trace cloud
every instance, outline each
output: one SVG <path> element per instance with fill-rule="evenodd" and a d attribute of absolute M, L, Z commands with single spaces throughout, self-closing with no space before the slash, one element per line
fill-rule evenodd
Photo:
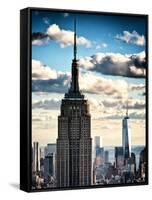
<path fill-rule="evenodd" d="M 99 76 L 93 72 L 87 71 L 80 71 L 79 80 L 80 88 L 84 93 L 102 95 L 102 100 L 98 100 L 101 98 L 95 99 L 91 94 L 89 97 L 89 103 L 92 116 L 93 119 L 121 119 L 125 115 L 126 105 L 126 101 L 128 97 L 128 83 L 124 80 L 118 80 L 120 79 L 115 80 Z M 32 106 L 33 110 L 39 109 L 48 110 L 52 110 L 56 111 L 59 110 L 61 102 L 59 99 L 49 99 L 48 93 L 58 93 L 63 94 L 67 92 L 69 88 L 71 78 L 69 73 L 57 71 L 53 69 L 48 66 L 44 65 L 38 60 L 32 60 L 32 92 L 38 93 L 42 99 L 33 103 Z M 145 101 L 141 99 L 128 99 L 128 105 L 129 113 L 136 113 L 136 117 L 140 118 L 143 113 L 144 108 L 145 110 Z M 139 91 L 139 90 L 143 91 L 144 85 L 142 84 L 129 84 L 129 89 L 133 91 L 135 90 Z M 131 116 L 135 118 L 135 114 Z M 141 109 L 141 115 L 139 112 Z M 48 95 L 43 95 L 43 93 Z"/>
<path fill-rule="evenodd" d="M 47 33 L 48 37 L 52 40 L 54 40 L 58 42 L 62 48 L 73 45 L 74 43 L 74 32 L 73 32 L 69 30 L 65 30 L 60 28 L 58 25 L 54 24 L 48 27 L 50 28 L 47 29 Z M 79 45 L 83 45 L 88 48 L 91 47 L 91 42 L 89 40 L 84 37 L 80 36 L 81 37 L 77 37 L 77 44 Z"/>
<path fill-rule="evenodd" d="M 62 71 L 57 71 L 47 66 L 43 65 L 40 61 L 36 60 L 32 60 L 32 91 L 35 92 L 52 92 L 63 93 L 67 92 L 69 85 L 70 81 L 70 77 L 69 73 L 61 72 Z"/>
<path fill-rule="evenodd" d="M 46 33 L 39 32 L 35 32 L 33 33 L 32 34 L 32 45 L 40 46 L 47 43 L 48 40 L 47 35 Z"/>
<path fill-rule="evenodd" d="M 39 118 L 32 118 L 32 122 L 40 122 L 43 121 Z"/>
<path fill-rule="evenodd" d="M 98 44 L 96 47 L 96 49 L 106 48 L 108 45 L 105 43 L 100 43 L 102 44 Z"/>
<path fill-rule="evenodd" d="M 122 80 L 115 80 L 109 79 L 99 76 L 98 76 L 91 72 L 87 72 L 85 73 L 81 73 L 80 76 L 80 81 L 79 79 L 80 84 L 80 88 L 83 92 L 93 94 L 104 94 L 109 96 L 113 96 L 115 98 L 125 98 L 128 94 L 128 85 L 126 81 Z"/>
<path fill-rule="evenodd" d="M 45 33 L 40 32 L 32 33 L 32 44 L 35 45 L 40 45 L 44 44 L 44 39 L 47 38 L 47 41 L 54 41 L 58 43 L 59 43 L 61 48 L 66 48 L 64 47 L 70 46 L 74 44 L 74 33 L 73 31 L 61 29 L 57 24 L 51 24 L 47 29 Z M 92 45 L 91 41 L 86 38 L 82 36 L 77 36 L 76 41 L 77 39 L 77 45 L 81 45 L 87 47 L 85 48 L 90 48 Z"/>
<path fill-rule="evenodd" d="M 42 39 L 37 39 L 33 41 L 32 40 L 32 45 L 38 46 L 42 46 L 42 45 L 46 44 L 46 40 Z"/>
<path fill-rule="evenodd" d="M 57 71 L 53 69 L 48 66 L 42 64 L 39 60 L 34 60 L 33 58 L 32 63 L 32 80 L 43 80 L 56 79 L 61 76 L 65 74 L 64 73 L 59 71 L 57 73 Z"/>
<path fill-rule="evenodd" d="M 136 110 L 145 109 L 145 101 L 144 100 L 136 99 L 129 99 L 128 102 L 128 109 L 129 109 L 132 110 L 130 109 Z M 123 104 L 122 108 L 125 109 L 127 108 L 127 105 Z"/>
<path fill-rule="evenodd" d="M 138 90 L 136 91 L 145 90 L 145 84 L 130 84 L 129 88 L 131 91 Z"/>
<path fill-rule="evenodd" d="M 122 76 L 127 77 L 140 78 L 144 78 L 146 74 L 146 69 L 145 52 L 141 52 L 137 54 L 129 55 L 129 54 L 111 53 L 103 53 L 99 52 L 91 56 L 80 58 L 79 63 L 80 67 L 81 67 L 87 70 L 94 71 L 107 75 Z"/>
<path fill-rule="evenodd" d="M 102 105 L 108 109 L 109 108 L 117 108 L 125 110 L 127 109 L 127 106 L 129 110 L 130 110 L 134 109 L 132 110 L 140 109 L 138 110 L 142 109 L 145 109 L 145 102 L 144 100 L 136 99 L 127 99 L 129 100 L 123 99 L 118 100 L 116 99 L 106 99 L 105 101 L 104 99 L 101 103 Z M 128 102 L 128 106 L 127 105 Z"/>
<path fill-rule="evenodd" d="M 127 103 L 126 99 L 119 99 L 107 98 L 103 100 L 100 101 L 99 99 L 91 98 L 89 96 L 89 102 L 91 113 L 93 119 L 123 119 L 126 113 L 126 107 Z M 144 100 L 134 99 L 129 99 L 128 102 L 128 107 L 129 117 L 132 119 L 143 119 L 145 116 L 145 102 Z"/>
<path fill-rule="evenodd" d="M 80 73 L 79 80 L 80 90 L 81 88 L 82 92 L 92 94 L 101 94 L 114 97 L 115 98 L 124 98 L 126 97 L 128 93 L 127 88 L 127 82 L 126 82 L 122 80 L 118 80 L 106 79 L 102 77 L 97 76 L 90 72 L 88 73 Z M 47 77 L 42 77 L 43 79 L 33 79 L 32 82 L 32 91 L 35 92 L 48 92 L 63 93 L 63 94 L 67 92 L 69 88 L 70 84 L 70 77 L 68 74 L 64 73 L 62 74 L 58 74 L 55 79 L 54 75 L 51 79 L 45 79 Z M 35 76 L 38 77 L 40 78 L 40 76 Z"/>
<path fill-rule="evenodd" d="M 133 112 L 129 114 L 130 119 L 145 119 L 145 112 Z"/>
<path fill-rule="evenodd" d="M 70 86 L 71 77 L 70 73 L 66 72 L 57 71 L 53 69 L 48 66 L 42 64 L 40 61 L 36 60 L 32 60 L 32 91 L 35 92 L 43 93 L 48 92 L 63 93 L 63 94 L 67 92 Z M 125 80 L 119 80 L 121 79 L 114 80 L 100 76 L 96 75 L 94 72 L 88 71 L 84 72 L 80 71 L 79 78 L 79 82 L 80 88 L 84 93 L 93 94 L 100 94 L 110 96 L 114 98 L 123 99 L 128 97 L 128 84 Z M 143 90 L 145 86 L 142 84 L 130 84 L 129 86 L 129 90 L 133 91 L 136 90 Z"/>
<path fill-rule="evenodd" d="M 65 75 L 63 75 L 57 78 L 57 79 L 41 80 L 32 80 L 32 92 L 50 92 L 59 93 L 63 93 L 63 94 L 68 91 L 67 76 Z"/>
<path fill-rule="evenodd" d="M 50 22 L 49 18 L 45 17 L 44 16 L 43 21 L 47 26 L 48 24 L 49 26 Z"/>
<path fill-rule="evenodd" d="M 33 103 L 32 105 L 32 109 L 37 109 L 52 110 L 59 110 L 61 102 L 60 100 L 55 99 L 51 99 L 49 100 L 45 100 L 41 101 L 43 100 Z"/>
<path fill-rule="evenodd" d="M 63 16 L 64 18 L 69 17 L 69 13 L 63 13 Z"/>
<path fill-rule="evenodd" d="M 145 113 L 143 112 L 137 113 L 139 112 L 130 112 L 129 114 L 129 118 L 132 119 L 145 119 Z M 122 120 L 125 115 L 119 114 L 121 115 L 117 114 L 115 115 L 111 115 L 101 118 L 102 119 L 112 119 L 115 120 L 113 119 L 118 119 Z"/>
<path fill-rule="evenodd" d="M 125 116 L 126 110 L 126 101 L 124 100 L 108 99 L 101 101 L 100 101 L 95 98 L 91 97 L 88 99 L 91 112 L 92 119 L 121 119 Z M 56 112 L 55 117 L 53 117 L 55 120 L 59 112 L 60 107 L 61 103 L 60 99 L 53 98 L 51 99 L 45 99 L 37 101 L 33 103 L 32 102 L 33 116 L 33 122 L 50 121 L 51 118 L 52 120 L 52 116 L 50 116 L 50 114 L 49 110 L 51 110 L 51 114 L 53 114 L 53 112 Z M 143 100 L 135 99 L 129 99 L 128 104 L 129 111 L 129 115 L 130 119 L 143 119 L 145 116 L 145 110 L 144 112 L 145 107 L 145 103 Z M 42 109 L 45 112 L 41 112 Z M 39 111 L 36 110 L 39 109 Z M 48 116 L 47 118 L 45 117 Z"/>
<path fill-rule="evenodd" d="M 144 35 L 142 35 L 138 34 L 135 30 L 133 31 L 132 32 L 132 33 L 128 31 L 123 31 L 123 34 L 118 34 L 114 37 L 117 39 L 129 44 L 133 44 L 141 46 L 145 45 L 145 39 Z"/>
<path fill-rule="evenodd" d="M 145 89 L 145 84 L 129 84 L 128 88 L 129 92 L 135 92 L 140 96 L 145 96 L 145 92 L 146 88 Z"/>

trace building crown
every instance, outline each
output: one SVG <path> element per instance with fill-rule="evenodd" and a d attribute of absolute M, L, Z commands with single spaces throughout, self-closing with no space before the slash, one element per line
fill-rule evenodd
<path fill-rule="evenodd" d="M 65 94 L 65 98 L 82 98 L 80 99 L 84 98 L 84 95 L 82 95 L 79 89 L 79 70 L 77 60 L 77 43 L 76 39 L 77 41 L 76 26 L 76 17 L 74 20 L 74 38 L 73 53 L 72 67 L 71 72 L 72 76 L 71 81 L 70 88 L 68 92 L 68 93 Z"/>

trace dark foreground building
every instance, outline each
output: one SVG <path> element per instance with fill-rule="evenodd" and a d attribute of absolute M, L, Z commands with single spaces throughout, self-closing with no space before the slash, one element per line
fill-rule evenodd
<path fill-rule="evenodd" d="M 81 93 L 79 89 L 79 84 L 78 80 L 79 72 L 76 56 L 76 21 L 74 25 L 75 30 L 74 37 L 74 58 L 72 62 L 72 78 L 70 88 L 64 99 L 62 99 L 61 109 L 61 113 L 58 119 L 58 128 L 57 151 L 57 187 L 69 187 L 84 186 L 91 185 L 92 157 L 92 150 L 91 127 L 91 117 L 89 111 L 88 102 Z"/>

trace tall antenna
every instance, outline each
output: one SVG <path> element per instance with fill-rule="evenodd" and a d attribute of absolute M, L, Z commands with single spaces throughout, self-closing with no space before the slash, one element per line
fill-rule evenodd
<path fill-rule="evenodd" d="M 128 118 L 128 100 L 127 98 L 126 107 L 126 115 Z"/>
<path fill-rule="evenodd" d="M 77 49 L 76 38 L 76 16 L 74 19 L 74 59 L 76 60 Z"/>
<path fill-rule="evenodd" d="M 128 92 L 126 104 L 126 115 L 128 118 L 128 105 L 129 93 L 129 87 L 128 85 L 127 90 Z"/>

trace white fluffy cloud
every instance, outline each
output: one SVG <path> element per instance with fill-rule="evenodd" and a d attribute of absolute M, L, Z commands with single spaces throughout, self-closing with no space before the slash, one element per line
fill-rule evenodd
<path fill-rule="evenodd" d="M 36 60 L 33 59 L 32 62 L 32 79 L 35 80 L 39 79 L 44 80 L 53 79 L 57 78 L 57 72 L 49 67 L 48 66 L 44 66 L 40 61 Z"/>
<path fill-rule="evenodd" d="M 48 38 L 46 34 L 41 32 L 36 32 L 32 33 L 32 45 L 41 46 L 48 43 Z"/>
<path fill-rule="evenodd" d="M 62 101 L 57 99 L 53 98 L 55 99 L 50 99 L 42 100 L 35 102 L 32 104 L 32 109 L 38 109 L 51 110 L 49 109 L 54 110 L 59 110 L 61 102 Z"/>
<path fill-rule="evenodd" d="M 108 45 L 105 43 L 100 43 L 102 44 L 98 44 L 96 47 L 96 49 L 106 48 Z"/>
<path fill-rule="evenodd" d="M 60 45 L 62 48 L 63 46 L 63 48 L 74 44 L 74 32 L 70 31 L 71 30 L 66 30 L 62 29 L 57 25 L 55 24 L 53 24 L 49 26 L 46 33 L 51 40 L 57 41 Z M 91 47 L 91 41 L 90 41 L 84 37 L 82 36 L 78 37 L 77 38 L 77 44 L 79 45 L 83 45 L 88 48 Z"/>
<path fill-rule="evenodd" d="M 40 39 L 37 39 L 32 41 L 32 45 L 40 46 L 44 44 L 44 40 Z"/>
<path fill-rule="evenodd" d="M 122 80 L 114 80 L 101 77 L 96 75 L 91 72 L 86 72 L 88 73 L 84 73 L 80 74 L 80 87 L 83 92 L 95 94 L 104 94 L 110 96 L 112 96 L 118 98 L 123 98 L 127 97 L 128 93 L 128 85 L 126 81 Z"/>
<path fill-rule="evenodd" d="M 117 99 L 109 98 L 102 100 L 98 100 L 94 98 L 89 98 L 89 102 L 91 113 L 93 118 L 98 119 L 107 119 L 105 118 L 112 119 L 121 119 L 125 116 L 126 112 L 127 103 L 126 99 Z M 140 99 L 129 99 L 128 102 L 128 112 L 131 119 L 144 119 L 145 117 L 145 101 Z"/>
<path fill-rule="evenodd" d="M 65 72 L 57 71 L 53 69 L 48 66 L 43 65 L 40 61 L 36 60 L 32 60 L 32 91 L 35 92 L 48 92 L 65 93 L 68 89 L 68 88 L 70 81 L 70 74 Z"/>
<path fill-rule="evenodd" d="M 99 99 L 97 99 L 92 96 L 91 95 L 88 99 L 90 108 L 91 115 L 93 119 L 107 119 L 105 118 L 114 119 L 121 119 L 125 116 L 126 112 L 127 103 L 126 99 L 119 99 L 107 98 L 103 100 L 98 98 Z M 33 114 L 35 113 L 37 109 L 40 110 L 42 109 L 44 112 L 48 110 L 51 110 L 51 115 L 52 113 L 52 111 L 56 111 L 58 113 L 61 103 L 61 99 L 50 98 L 49 96 L 49 98 L 45 98 L 38 101 L 33 102 L 32 104 Z M 145 116 L 145 101 L 142 99 L 129 99 L 128 102 L 128 112 L 131 119 L 143 119 Z M 35 116 L 34 121 L 38 121 L 39 116 Z"/>
<path fill-rule="evenodd" d="M 53 69 L 48 66 L 42 64 L 40 61 L 36 60 L 33 59 L 32 62 L 32 80 L 43 80 L 56 79 L 63 75 L 67 75 L 68 77 L 68 74 L 66 73 L 60 72 L 62 71 L 57 71 Z"/>
<path fill-rule="evenodd" d="M 62 48 L 73 45 L 74 43 L 74 33 L 73 31 L 61 29 L 57 24 L 51 24 L 47 29 L 45 33 L 39 32 L 34 32 L 32 35 L 32 45 L 35 45 L 40 46 L 46 44 L 50 41 L 54 41 L 58 43 L 59 43 Z M 77 45 L 82 45 L 86 47 L 86 48 L 90 48 L 92 45 L 91 41 L 86 38 L 82 36 L 77 36 L 76 41 L 77 39 Z"/>
<path fill-rule="evenodd" d="M 94 73 L 95 72 L 80 72 L 79 81 L 81 90 L 89 95 L 89 101 L 92 117 L 97 119 L 104 118 L 114 119 L 121 118 L 124 116 L 126 108 L 126 102 L 128 98 L 128 88 L 132 91 L 136 90 L 137 91 L 141 90 L 142 92 L 145 88 L 145 84 L 129 84 L 124 80 L 118 80 L 120 79 L 114 80 L 109 78 L 105 78 Z M 47 92 L 60 93 L 64 94 L 68 91 L 70 82 L 70 74 L 56 71 L 47 66 L 43 65 L 39 60 L 33 60 L 32 65 L 32 70 L 33 68 L 32 75 L 33 79 L 32 80 L 32 91 L 34 92 L 43 93 Z M 60 99 L 50 99 L 47 95 L 43 95 L 41 99 L 33 103 L 32 108 L 34 109 L 55 110 L 59 110 L 60 103 Z M 144 118 L 145 100 L 143 99 L 133 99 L 129 98 L 128 103 L 129 112 L 132 118 Z M 91 94 L 99 95 L 97 99 Z M 100 100 L 100 94 L 103 97 Z"/>
<path fill-rule="evenodd" d="M 108 108 L 111 107 L 113 107 L 118 108 L 118 107 L 122 109 L 126 109 L 128 106 L 128 109 L 144 109 L 145 107 L 145 100 L 141 99 L 135 99 L 131 98 L 127 100 L 126 99 L 122 99 L 118 100 L 119 99 L 110 99 L 109 101 L 109 99 L 102 101 L 103 105 Z"/>
<path fill-rule="evenodd" d="M 141 78 L 145 77 L 146 74 L 146 70 L 145 52 L 141 52 L 137 54 L 129 55 L 129 54 L 111 53 L 103 53 L 99 52 L 91 56 L 80 58 L 79 63 L 80 67 L 84 68 L 88 70 L 94 71 L 107 75 L 125 76 L 128 77 Z"/>
<path fill-rule="evenodd" d="M 133 91 L 136 90 L 145 90 L 145 84 L 130 84 L 129 89 Z"/>
<path fill-rule="evenodd" d="M 139 90 L 143 92 L 145 89 L 145 85 L 143 84 L 130 84 L 128 87 L 128 83 L 124 80 L 116 79 L 118 80 L 113 80 L 110 78 L 105 78 L 101 76 L 96 75 L 95 73 L 90 71 L 84 72 L 80 71 L 79 78 L 79 82 L 80 88 L 84 93 L 95 94 L 101 94 L 109 96 L 116 98 L 120 98 L 122 99 L 127 98 L 128 92 L 128 90 L 132 91 Z M 40 61 L 36 60 L 32 60 L 32 82 L 33 92 L 56 92 L 63 93 L 67 92 L 69 87 L 71 78 L 70 79 L 71 74 L 66 72 L 57 71 L 53 69 L 48 66 L 43 65 Z"/>
<path fill-rule="evenodd" d="M 132 32 L 132 33 L 128 31 L 123 31 L 123 34 L 117 34 L 115 38 L 129 44 L 135 44 L 141 46 L 145 45 L 145 39 L 144 35 L 142 35 L 138 34 L 135 30 L 133 31 Z"/>

